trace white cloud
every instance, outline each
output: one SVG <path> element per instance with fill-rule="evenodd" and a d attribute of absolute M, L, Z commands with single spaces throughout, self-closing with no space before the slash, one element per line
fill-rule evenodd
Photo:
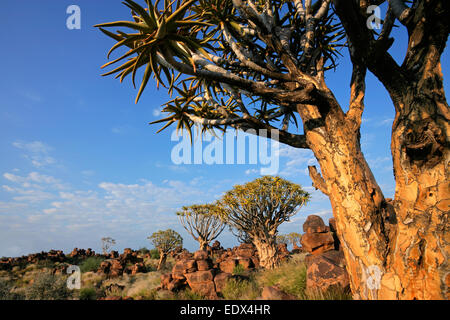
<path fill-rule="evenodd" d="M 33 203 L 45 201 L 54 198 L 53 194 L 48 192 L 36 189 L 30 189 L 11 187 L 6 185 L 2 185 L 3 189 L 8 192 L 14 194 L 13 198 L 11 198 L 15 201 L 24 202 L 28 202 Z"/>
<path fill-rule="evenodd" d="M 260 170 L 256 169 L 247 169 L 245 172 L 246 175 L 256 174 L 260 173 Z"/>
<path fill-rule="evenodd" d="M 297 175 L 308 175 L 308 166 L 314 165 L 318 166 L 317 162 L 311 150 L 295 148 L 283 145 L 280 149 L 279 154 L 280 158 L 286 158 L 286 163 L 280 166 L 284 169 L 280 173 L 280 174 L 287 177 L 291 177 Z"/>
<path fill-rule="evenodd" d="M 57 163 L 55 159 L 48 154 L 53 149 L 40 141 L 24 142 L 17 141 L 12 143 L 13 146 L 24 151 L 25 153 L 23 156 L 31 162 L 33 166 L 37 167 L 39 168 Z"/>
<path fill-rule="evenodd" d="M 67 188 L 60 180 L 48 175 L 41 174 L 37 172 L 32 172 L 27 175 L 29 176 L 21 176 L 6 172 L 2 175 L 6 179 L 17 184 L 21 184 L 22 187 L 27 188 L 42 188 L 42 185 L 47 185 L 47 187 L 58 189 L 62 189 Z"/>

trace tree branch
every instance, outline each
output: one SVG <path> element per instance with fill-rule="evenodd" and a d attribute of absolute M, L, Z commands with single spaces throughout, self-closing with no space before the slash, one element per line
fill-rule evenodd
<path fill-rule="evenodd" d="M 309 174 L 315 188 L 320 190 L 321 191 L 326 195 L 329 195 L 329 191 L 325 181 L 321 175 L 317 171 L 316 167 L 314 166 L 308 166 Z"/>

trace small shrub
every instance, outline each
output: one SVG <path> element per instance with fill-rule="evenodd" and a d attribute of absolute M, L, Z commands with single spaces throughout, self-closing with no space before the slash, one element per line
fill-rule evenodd
<path fill-rule="evenodd" d="M 304 299 L 307 300 L 352 300 L 352 295 L 350 290 L 348 289 L 343 288 L 339 286 L 330 286 L 327 291 L 316 290 L 312 290 L 310 289 L 305 291 L 305 295 Z"/>
<path fill-rule="evenodd" d="M 245 269 L 243 265 L 240 264 L 236 265 L 233 269 L 232 274 L 235 275 L 242 275 L 245 271 Z"/>
<path fill-rule="evenodd" d="M 48 259 L 44 259 L 46 260 L 42 260 L 38 261 L 36 265 L 37 269 L 42 269 L 46 268 L 48 269 L 53 268 L 55 267 L 55 263 Z"/>
<path fill-rule="evenodd" d="M 81 263 L 80 268 L 81 272 L 85 273 L 86 272 L 96 272 L 98 269 L 102 261 L 104 261 L 104 259 L 100 257 L 90 257 L 86 259 Z"/>
<path fill-rule="evenodd" d="M 89 288 L 82 288 L 79 293 L 79 299 L 82 300 L 96 300 L 97 296 L 97 293 L 95 289 L 91 287 L 87 287 Z"/>
<path fill-rule="evenodd" d="M 155 248 L 155 249 L 150 250 L 149 252 L 152 259 L 158 259 L 160 258 L 160 254 L 158 249 Z"/>
<path fill-rule="evenodd" d="M 24 295 L 18 292 L 14 292 L 13 289 L 13 285 L 10 281 L 0 278 L 0 300 L 21 300 L 26 299 Z"/>
<path fill-rule="evenodd" d="M 258 282 L 262 288 L 263 287 L 277 285 L 278 285 L 282 291 L 293 295 L 300 299 L 303 299 L 305 295 L 306 285 L 306 266 L 303 260 L 297 259 L 293 259 L 290 261 L 286 262 L 271 270 L 265 270 L 261 272 L 258 276 Z"/>
<path fill-rule="evenodd" d="M 155 289 L 142 289 L 135 294 L 130 297 L 132 297 L 136 299 L 147 300 L 156 300 L 158 296 L 158 291 Z"/>
<path fill-rule="evenodd" d="M 126 286 L 115 283 L 114 283 L 107 286 L 106 287 L 104 291 L 105 296 L 124 296 L 124 291 L 125 287 Z"/>
<path fill-rule="evenodd" d="M 143 255 L 144 255 L 150 252 L 150 250 L 148 248 L 144 247 L 143 247 L 139 249 L 138 252 Z"/>
<path fill-rule="evenodd" d="M 191 290 L 192 289 L 187 288 L 187 289 L 180 291 L 176 294 L 177 300 L 204 300 L 205 298 L 204 296 Z"/>
<path fill-rule="evenodd" d="M 35 278 L 34 282 L 29 288 L 26 293 L 26 298 L 30 300 L 63 300 L 67 299 L 71 297 L 72 293 L 67 287 L 66 279 L 65 278 L 49 274 L 41 274 Z"/>
<path fill-rule="evenodd" d="M 223 297 L 228 300 L 253 300 L 260 296 L 261 291 L 257 284 L 253 278 L 244 279 L 234 278 L 230 278 L 227 282 L 222 292 Z"/>

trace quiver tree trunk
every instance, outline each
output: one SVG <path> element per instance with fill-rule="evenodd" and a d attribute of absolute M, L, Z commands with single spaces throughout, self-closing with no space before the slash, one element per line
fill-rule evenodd
<path fill-rule="evenodd" d="M 198 237 L 199 246 L 200 250 L 207 250 L 207 249 L 209 242 L 206 240 L 200 237 Z"/>
<path fill-rule="evenodd" d="M 157 270 L 161 270 L 165 265 L 167 258 L 167 253 L 165 252 L 160 251 L 160 253 L 159 251 L 160 257 L 158 263 Z"/>
<path fill-rule="evenodd" d="M 273 269 L 278 263 L 278 257 L 277 246 L 275 238 L 270 238 L 268 239 L 254 239 L 253 242 L 257 250 L 259 258 L 259 263 L 261 267 L 268 269 Z"/>
<path fill-rule="evenodd" d="M 386 209 L 387 204 L 379 187 L 361 151 L 359 141 L 359 133 L 338 106 L 334 98 L 331 95 L 327 105 L 323 107 L 328 109 L 324 118 L 317 113 L 316 107 L 303 105 L 299 107 L 306 130 L 307 141 L 318 161 L 321 169 L 320 175 L 314 167 L 309 167 L 310 173 L 314 186 L 329 196 L 336 222 L 337 233 L 341 243 L 345 257 L 353 294 L 355 298 L 370 299 L 378 299 L 378 292 L 371 284 L 371 270 L 384 270 L 384 264 L 388 250 L 388 235 L 386 230 L 390 218 Z M 313 126 L 314 122 L 321 125 Z"/>
<path fill-rule="evenodd" d="M 396 239 L 392 245 L 392 254 L 388 262 L 390 272 L 395 280 L 391 285 L 391 291 L 385 298 L 422 299 L 439 299 L 448 298 L 448 285 L 450 281 L 450 271 L 448 262 L 450 238 L 448 220 L 448 214 L 450 210 L 450 188 L 448 134 L 450 128 L 449 122 L 448 106 L 441 104 L 431 99 L 421 99 L 419 95 L 407 97 L 400 103 L 408 109 L 409 117 L 402 117 L 403 112 L 399 112 L 396 117 L 393 128 L 392 145 L 396 186 L 394 206 L 397 222 Z M 420 95 L 432 95 L 432 91 L 423 89 Z"/>
<path fill-rule="evenodd" d="M 402 116 L 398 111 L 393 127 L 392 145 L 396 183 L 395 201 L 386 201 L 360 149 L 358 132 L 352 132 L 352 126 L 348 123 L 349 117 L 333 106 L 333 99 L 329 101 L 330 108 L 320 127 L 308 127 L 308 122 L 312 123 L 315 107 L 301 106 L 302 118 L 306 119 L 305 127 L 310 128 L 306 133 L 307 141 L 319 162 L 321 174 L 313 167 L 309 167 L 314 186 L 329 196 L 336 222 L 337 233 L 344 251 L 354 297 L 358 299 L 446 299 L 450 274 L 448 264 L 449 248 L 448 215 L 450 202 L 449 171 L 448 165 L 449 157 L 448 138 L 449 122 L 448 107 L 445 102 L 436 98 L 436 91 L 423 88 L 419 92 L 411 93 L 399 102 L 398 110 L 406 110 L 408 116 Z M 426 95 L 435 97 L 427 100 Z"/>
<path fill-rule="evenodd" d="M 393 126 L 392 143 L 391 141 L 396 186 L 394 206 L 397 222 L 396 242 L 392 244 L 392 252 L 390 272 L 396 280 L 396 287 L 385 297 L 408 299 L 448 299 L 448 286 L 450 282 L 450 271 L 448 260 L 450 253 L 450 239 L 448 217 L 450 210 L 449 133 L 450 127 L 449 123 L 450 115 L 442 86 L 442 76 L 439 63 L 433 65 L 433 57 L 427 55 L 427 59 L 431 59 L 424 67 L 421 78 L 411 83 L 407 83 L 401 96 L 393 98 L 397 111 Z"/>
<path fill-rule="evenodd" d="M 366 12 L 368 1 L 334 0 L 336 11 L 345 28 L 351 49 L 350 53 L 354 67 L 352 82 L 352 97 L 357 103 L 358 91 L 364 93 L 363 82 L 366 67 L 378 78 L 387 90 L 395 107 L 395 117 L 392 129 L 391 147 L 396 185 L 393 203 L 386 203 L 382 199 L 379 208 L 380 216 L 367 217 L 365 222 L 368 229 L 370 224 L 380 231 L 380 241 L 367 241 L 372 251 L 379 251 L 380 260 L 376 274 L 380 281 L 373 286 L 375 290 L 358 290 L 355 286 L 355 275 L 352 271 L 350 248 L 344 248 L 352 280 L 352 288 L 356 296 L 362 298 L 395 299 L 448 299 L 448 289 L 450 280 L 448 258 L 450 253 L 448 225 L 448 214 L 450 210 L 449 161 L 449 109 L 445 96 L 440 61 L 449 33 L 449 0 L 415 1 L 413 6 L 407 7 L 403 1 L 392 0 L 379 37 L 375 39 L 371 31 L 366 28 L 367 18 L 362 12 Z M 389 35 L 395 21 L 404 25 L 408 33 L 408 50 L 401 66 L 387 52 L 393 41 Z M 339 211 L 340 203 L 333 203 L 334 194 L 329 193 L 337 223 L 339 238 L 348 238 L 345 225 L 352 224 L 354 219 L 351 215 L 344 223 L 338 221 L 344 216 Z M 360 112 L 351 105 L 347 117 Z M 324 175 L 325 183 L 329 188 L 332 184 Z"/>

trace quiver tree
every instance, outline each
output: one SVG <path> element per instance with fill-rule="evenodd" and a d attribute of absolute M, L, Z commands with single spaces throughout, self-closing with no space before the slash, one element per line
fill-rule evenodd
<path fill-rule="evenodd" d="M 199 242 L 200 250 L 206 250 L 209 243 L 218 237 L 225 227 L 225 224 L 218 212 L 217 207 L 213 204 L 205 204 L 203 205 L 198 205 L 184 206 L 181 211 L 177 212 L 177 214 L 181 223 L 186 230 L 195 240 Z"/>
<path fill-rule="evenodd" d="M 277 263 L 277 245 L 276 238 L 280 224 L 289 220 L 292 216 L 296 214 L 301 207 L 306 204 L 309 198 L 309 194 L 303 190 L 300 186 L 278 177 L 265 176 L 243 185 L 237 185 L 231 190 L 225 193 L 219 202 L 220 207 L 225 220 L 228 225 L 239 233 L 245 233 L 255 246 L 258 252 L 261 266 L 265 268 L 273 268 Z"/>
<path fill-rule="evenodd" d="M 285 234 L 277 236 L 277 242 L 280 243 L 284 243 L 287 245 L 292 245 L 293 249 L 295 249 L 299 248 L 297 244 L 300 243 L 301 238 L 301 234 L 295 232 L 291 232 L 293 233 Z"/>
<path fill-rule="evenodd" d="M 449 255 L 448 216 L 450 199 L 449 154 L 449 110 L 443 87 L 440 60 L 449 32 L 449 0 L 415 0 L 410 7 L 400 0 L 253 0 L 181 0 L 174 3 L 165 2 L 163 10 L 147 1 L 147 10 L 130 0 L 125 3 L 132 11 L 133 21 L 120 21 L 98 25 L 104 33 L 117 41 L 110 52 L 120 47 L 129 48 L 126 54 L 106 64 L 123 63 L 106 74 L 115 74 L 122 80 L 130 74 L 134 84 L 138 68 L 144 67 L 145 71 L 137 96 L 138 101 L 152 74 L 158 83 L 179 96 L 166 103 L 163 110 L 168 116 L 155 122 L 164 123 L 163 129 L 173 124 L 190 132 L 195 123 L 204 131 L 215 129 L 224 131 L 231 128 L 269 137 L 296 148 L 311 149 L 321 168 L 309 167 L 309 173 L 315 187 L 329 196 L 347 265 L 354 298 L 369 299 L 445 299 L 450 278 L 447 259 Z M 396 114 L 392 130 L 392 153 L 396 183 L 395 198 L 392 203 L 387 202 L 361 151 L 360 130 L 364 108 L 365 79 L 368 69 L 384 84 L 392 99 Z M 325 83 L 325 72 L 334 67 L 338 49 L 347 44 L 353 66 L 350 100 L 345 112 Z M 402 65 L 398 65 L 387 51 L 395 41 L 390 34 L 396 20 L 408 30 L 408 50 Z M 379 5 L 388 2 L 389 6 L 380 34 L 368 28 L 366 23 L 372 13 L 367 10 L 369 5 Z M 125 27 L 134 31 L 111 33 L 104 27 Z M 369 280 L 369 270 L 379 270 L 375 287 Z M 298 123 L 303 130 L 296 130 Z"/>
<path fill-rule="evenodd" d="M 111 249 L 116 243 L 115 239 L 114 239 L 110 237 L 103 237 L 102 239 L 101 237 L 102 247 L 102 251 L 104 255 L 107 255 L 110 251 Z"/>
<path fill-rule="evenodd" d="M 152 243 L 158 251 L 160 256 L 157 268 L 159 271 L 165 264 L 168 254 L 183 245 L 183 240 L 181 236 L 175 231 L 171 229 L 168 229 L 164 231 L 159 231 L 154 233 L 150 236 L 148 238 Z"/>

